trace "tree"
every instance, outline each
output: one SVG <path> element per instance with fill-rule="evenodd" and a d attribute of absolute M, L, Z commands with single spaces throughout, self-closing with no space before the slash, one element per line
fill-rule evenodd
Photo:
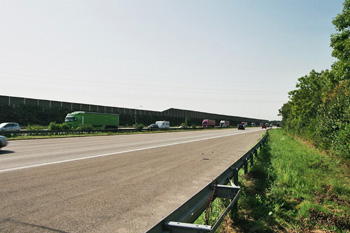
<path fill-rule="evenodd" d="M 343 10 L 333 21 L 337 32 L 331 35 L 331 45 L 333 49 L 332 55 L 338 59 L 332 66 L 332 70 L 326 70 L 319 73 L 313 70 L 309 74 L 298 79 L 296 90 L 289 92 L 289 99 L 288 103 L 284 104 L 280 110 L 280 114 L 283 117 L 282 124 L 285 129 L 301 137 L 307 138 L 319 147 L 328 151 L 346 158 L 350 158 L 350 0 L 345 0 Z"/>
<path fill-rule="evenodd" d="M 337 33 L 331 34 L 331 45 L 333 49 L 332 55 L 340 60 L 333 65 L 333 69 L 337 71 L 339 80 L 350 79 L 350 0 L 345 0 L 343 9 L 342 13 L 338 14 L 334 20 L 332 21 L 335 26 Z"/>

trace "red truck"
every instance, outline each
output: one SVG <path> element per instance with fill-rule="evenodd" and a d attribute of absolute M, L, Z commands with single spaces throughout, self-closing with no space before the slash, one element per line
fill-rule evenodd
<path fill-rule="evenodd" d="M 211 127 L 215 127 L 216 123 L 216 121 L 214 120 L 204 119 L 202 122 L 202 127 L 205 128 Z"/>

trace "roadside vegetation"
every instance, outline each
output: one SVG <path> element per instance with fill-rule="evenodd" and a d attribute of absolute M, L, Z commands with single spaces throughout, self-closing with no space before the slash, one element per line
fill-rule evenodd
<path fill-rule="evenodd" d="M 282 130 L 269 130 L 268 146 L 263 148 L 255 160 L 255 164 L 250 169 L 248 174 L 240 173 L 239 182 L 242 191 L 238 203 L 238 210 L 233 219 L 227 217 L 217 232 L 223 233 L 240 232 L 238 233 L 270 232 L 350 232 L 350 162 L 341 157 L 330 156 L 320 152 L 316 149 L 295 139 Z M 228 202 L 218 198 L 213 204 L 208 217 L 205 213 L 197 220 L 196 224 L 214 224 Z"/>
<path fill-rule="evenodd" d="M 281 107 L 280 114 L 283 118 L 282 123 L 283 128 L 289 133 L 307 140 L 315 146 L 330 153 L 350 159 L 350 52 L 349 48 L 350 40 L 350 0 L 345 0 L 343 11 L 332 21 L 337 31 L 331 37 L 331 46 L 333 49 L 332 55 L 338 59 L 332 66 L 331 70 L 327 70 L 319 72 L 312 70 L 309 75 L 299 78 L 296 87 L 298 89 L 289 92 L 289 96 L 290 100 Z"/>
<path fill-rule="evenodd" d="M 342 12 L 335 17 L 333 21 L 336 31 L 330 39 L 333 50 L 332 54 L 337 60 L 332 66 L 331 70 L 326 70 L 319 72 L 313 70 L 306 76 L 299 78 L 295 90 L 289 92 L 289 101 L 282 106 L 279 113 L 283 117 L 282 124 L 283 130 L 276 130 L 270 131 L 269 147 L 265 149 L 259 157 L 258 161 L 247 176 L 242 175 L 241 186 L 243 193 L 240 199 L 237 217 L 233 220 L 236 232 L 350 232 L 350 52 L 349 48 L 350 40 L 350 0 L 345 0 Z"/>
<path fill-rule="evenodd" d="M 235 232 L 350 232 L 350 162 L 343 158 L 326 155 L 296 140 L 281 130 L 271 130 L 268 145 L 259 155 L 256 163 L 247 175 L 241 175 L 240 184 L 243 191 L 239 201 L 238 213 L 233 221 Z"/>

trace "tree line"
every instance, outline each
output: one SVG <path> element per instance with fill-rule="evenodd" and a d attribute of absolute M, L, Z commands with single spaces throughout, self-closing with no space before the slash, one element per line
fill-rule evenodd
<path fill-rule="evenodd" d="M 332 56 L 336 58 L 336 62 L 332 65 L 330 70 L 324 70 L 320 72 L 313 70 L 307 75 L 299 78 L 295 90 L 289 92 L 289 101 L 283 105 L 279 112 L 283 118 L 282 125 L 285 130 L 293 134 L 304 138 L 310 141 L 318 147 L 331 153 L 350 159 L 350 59 L 350 0 L 345 0 L 342 12 L 337 15 L 332 22 L 335 26 L 336 32 L 330 36 L 330 45 L 333 49 Z"/>

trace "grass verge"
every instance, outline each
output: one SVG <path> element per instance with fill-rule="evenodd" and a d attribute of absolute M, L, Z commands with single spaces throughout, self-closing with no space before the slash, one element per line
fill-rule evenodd
<path fill-rule="evenodd" d="M 217 232 L 222 233 L 237 232 L 241 233 L 266 232 L 350 232 L 350 169 L 349 161 L 325 155 L 285 134 L 283 130 L 270 130 L 268 146 L 263 148 L 256 159 L 247 176 L 240 170 L 239 185 L 242 191 L 238 202 L 238 211 L 233 220 L 227 217 Z M 220 199 L 216 199 L 213 203 L 209 220 L 211 226 L 227 204 Z M 206 224 L 205 212 L 195 223 L 199 224 Z"/>
<path fill-rule="evenodd" d="M 260 154 L 255 164 L 247 175 L 241 175 L 240 179 L 242 191 L 238 206 L 238 213 L 233 221 L 235 232 L 350 232 L 350 177 L 349 162 L 341 159 L 324 155 L 288 136 L 281 130 L 271 130 L 268 145 Z"/>

